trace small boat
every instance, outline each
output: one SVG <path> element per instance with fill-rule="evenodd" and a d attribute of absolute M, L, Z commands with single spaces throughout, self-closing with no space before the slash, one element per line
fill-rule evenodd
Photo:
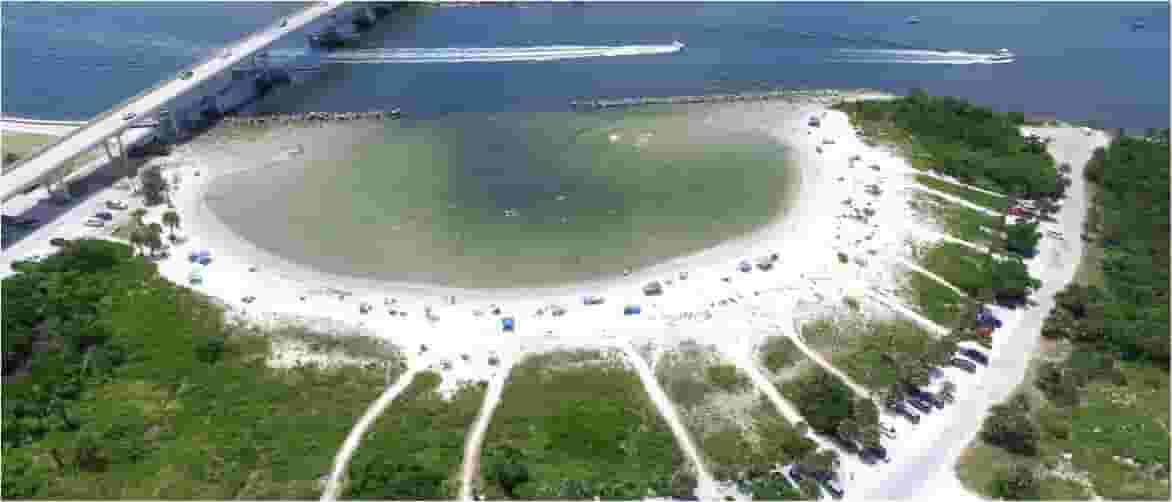
<path fill-rule="evenodd" d="M 912 15 L 914 16 L 909 16 L 906 20 L 907 25 L 908 24 L 919 24 L 921 21 L 920 17 L 916 16 Z"/>
<path fill-rule="evenodd" d="M 1146 24 L 1143 20 L 1137 20 L 1133 22 L 1132 21 L 1131 28 L 1133 31 L 1139 30 L 1145 28 Z"/>
<path fill-rule="evenodd" d="M 1005 48 L 1001 48 L 989 59 L 992 61 L 1012 61 L 1015 56 L 1012 52 Z"/>

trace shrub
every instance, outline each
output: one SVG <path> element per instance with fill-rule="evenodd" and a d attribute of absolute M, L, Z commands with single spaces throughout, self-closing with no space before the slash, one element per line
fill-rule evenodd
<path fill-rule="evenodd" d="M 1017 463 L 996 473 L 989 490 L 995 498 L 1003 500 L 1034 500 L 1039 498 L 1039 482 L 1033 467 L 1021 463 Z"/>
<path fill-rule="evenodd" d="M 718 388 L 727 392 L 739 392 L 747 389 L 750 385 L 747 377 L 741 374 L 734 365 L 723 364 L 708 367 L 706 371 L 707 375 L 709 381 Z"/>
<path fill-rule="evenodd" d="M 1019 394 L 1007 403 L 996 405 L 990 408 L 990 414 L 986 419 L 981 430 L 981 437 L 987 442 L 1011 452 L 1032 457 L 1037 454 L 1040 434 L 1036 427 L 1030 420 L 1028 416 L 1029 411 L 1028 404 L 1023 395 Z"/>

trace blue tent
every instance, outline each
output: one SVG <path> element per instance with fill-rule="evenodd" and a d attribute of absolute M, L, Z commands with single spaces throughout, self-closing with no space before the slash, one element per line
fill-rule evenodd
<path fill-rule="evenodd" d="M 641 313 L 641 307 L 637 305 L 627 305 L 624 309 L 624 315 L 637 315 Z"/>
<path fill-rule="evenodd" d="M 515 325 L 514 319 L 510 317 L 502 318 L 502 327 L 505 332 L 513 332 Z"/>

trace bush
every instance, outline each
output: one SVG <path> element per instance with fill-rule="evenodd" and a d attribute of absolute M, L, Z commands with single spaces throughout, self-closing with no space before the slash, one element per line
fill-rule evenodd
<path fill-rule="evenodd" d="M 735 366 L 726 364 L 707 367 L 706 373 L 709 381 L 718 388 L 726 392 L 730 392 L 734 393 L 746 390 L 750 387 L 750 383 L 747 377 L 741 374 Z"/>
<path fill-rule="evenodd" d="M 981 430 L 981 438 L 991 444 L 1020 455 L 1033 456 L 1037 454 L 1040 434 L 1035 425 L 1030 421 L 1028 404 L 1023 395 L 1019 394 L 1007 403 L 995 405 L 990 408 L 990 414 L 986 419 Z"/>
<path fill-rule="evenodd" d="M 141 173 L 141 183 L 146 205 L 153 206 L 165 202 L 168 188 L 168 183 L 162 175 L 159 167 L 150 167 Z"/>
<path fill-rule="evenodd" d="M 775 373 L 782 369 L 789 367 L 803 359 L 802 353 L 792 340 L 783 336 L 776 336 L 768 339 L 761 349 L 762 359 L 763 366 L 771 373 Z"/>
<path fill-rule="evenodd" d="M 998 471 L 989 488 L 990 493 L 997 499 L 1006 500 L 1035 500 L 1039 498 L 1039 481 L 1033 467 L 1019 463 Z"/>

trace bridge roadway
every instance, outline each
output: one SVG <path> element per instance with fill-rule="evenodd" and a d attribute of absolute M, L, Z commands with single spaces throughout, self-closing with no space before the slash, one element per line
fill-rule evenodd
<path fill-rule="evenodd" d="M 172 100 L 195 88 L 205 81 L 265 48 L 284 36 L 338 9 L 345 0 L 329 0 L 315 3 L 298 12 L 283 18 L 284 25 L 279 21 L 246 37 L 183 71 L 191 71 L 194 75 L 186 80 L 175 76 L 166 80 L 99 115 L 85 125 L 65 135 L 62 139 L 21 161 L 10 174 L 0 177 L 0 200 L 6 201 L 30 187 L 37 185 L 65 162 L 133 126 L 135 121 L 123 119 L 127 113 L 134 113 L 138 117 L 144 117 L 155 112 Z"/>

